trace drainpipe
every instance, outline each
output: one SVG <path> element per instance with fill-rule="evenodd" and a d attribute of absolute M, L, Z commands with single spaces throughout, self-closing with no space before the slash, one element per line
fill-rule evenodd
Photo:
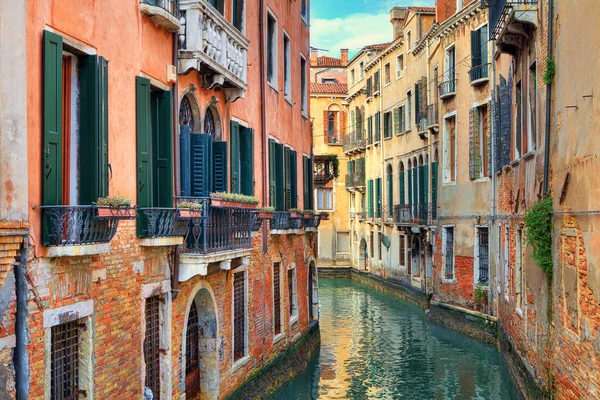
<path fill-rule="evenodd" d="M 260 20 L 259 24 L 260 30 L 260 59 L 261 103 L 262 104 L 261 111 L 262 150 L 262 156 L 263 186 L 262 194 L 263 200 L 263 206 L 268 206 L 268 184 L 269 186 L 268 173 L 263 172 L 268 171 L 267 152 L 267 139 L 268 141 L 266 118 L 266 89 L 265 85 L 266 79 L 265 50 L 264 26 L 265 22 L 265 0 L 260 0 Z M 267 238 L 268 234 L 267 229 L 267 223 L 262 223 L 263 249 L 263 254 L 266 254 L 268 250 Z"/>
<path fill-rule="evenodd" d="M 490 172 L 491 176 L 491 216 L 490 227 L 495 228 L 496 204 L 496 174 L 494 170 L 495 166 L 495 125 L 494 123 L 495 113 L 493 105 L 494 98 L 492 98 L 492 104 L 490 117 L 492 122 L 491 124 L 491 168 Z M 492 53 L 491 72 L 491 80 L 492 92 L 497 96 L 499 95 L 495 91 L 496 85 L 494 56 Z M 501 239 L 500 235 L 497 229 L 493 229 L 492 230 L 490 237 L 494 238 L 494 235 L 498 235 L 498 239 L 494 241 L 497 246 L 496 253 L 496 260 L 500 261 L 500 247 L 499 242 Z M 496 266 L 496 276 L 497 278 L 496 287 L 498 287 L 500 280 L 499 274 L 500 264 L 499 261 Z M 497 301 L 496 306 L 496 315 L 499 315 L 499 305 Z M 492 49 L 495 49 L 495 39 L 492 42 Z M 498 290 L 496 294 L 499 300 L 500 298 L 500 294 Z M 492 299 L 488 299 L 489 302 Z"/>
<path fill-rule="evenodd" d="M 385 121 L 383 103 L 383 77 L 384 71 L 381 67 L 383 66 L 383 55 L 380 55 L 379 68 L 380 73 L 379 77 L 380 99 L 380 111 L 379 118 L 381 154 L 380 168 L 381 184 L 381 196 L 382 206 L 385 199 L 387 199 L 387 184 L 385 172 L 385 140 L 384 133 L 385 129 L 384 122 Z M 379 228 L 379 231 L 382 236 L 385 234 L 384 223 L 382 222 Z M 383 260 L 382 253 L 382 242 L 379 240 L 379 256 L 381 260 Z M 381 221 L 387 220 L 387 213 L 382 208 Z M 389 248 L 388 250 L 388 257 L 389 255 Z M 374 239 L 378 240 L 379 238 Z"/>
<path fill-rule="evenodd" d="M 178 143 L 179 134 L 178 130 L 179 120 L 178 106 L 179 104 L 178 81 L 178 74 L 176 74 L 176 81 L 173 85 L 172 106 L 172 128 L 173 132 L 172 139 L 172 147 L 174 150 L 173 171 L 177 171 L 174 181 L 174 191 L 178 196 L 180 193 L 180 173 L 179 169 L 180 161 L 180 153 Z M 177 69 L 178 59 L 178 36 L 179 32 L 175 32 L 173 35 L 173 40 L 172 63 Z"/>
<path fill-rule="evenodd" d="M 14 267 L 16 299 L 15 328 L 16 345 L 14 350 L 13 357 L 15 372 L 16 387 L 15 388 L 17 400 L 24 400 L 29 398 L 29 366 L 27 350 L 28 336 L 28 329 L 27 322 L 28 312 L 27 283 L 26 279 L 27 267 L 27 261 L 29 249 L 28 234 L 24 236 L 19 263 Z"/>
<path fill-rule="evenodd" d="M 432 173 L 432 169 L 431 165 L 434 154 L 432 143 L 432 133 L 428 132 L 428 142 L 427 147 L 429 152 L 428 163 L 428 174 L 429 172 L 428 181 L 428 199 L 430 203 L 430 208 L 432 205 L 432 197 L 433 191 L 431 175 Z M 430 78 L 430 70 L 429 47 L 429 39 L 426 39 L 425 47 L 426 51 L 425 53 L 427 70 L 426 71 L 426 82 L 429 86 Z M 428 294 L 427 280 L 428 266 L 429 260 L 426 260 L 425 265 L 425 294 Z M 428 95 L 428 99 L 432 98 L 431 99 L 431 104 L 438 99 L 433 99 L 433 96 Z M 433 245 L 431 243 L 429 247 L 432 247 L 432 251 L 431 253 L 433 258 Z M 431 260 L 432 270 L 432 276 L 433 274 L 433 259 Z M 431 232 L 430 233 L 430 240 L 433 240 Z M 428 255 L 427 250 L 425 253 L 426 257 Z M 426 119 L 428 114 L 425 114 Z M 427 113 L 427 106 L 425 112 Z"/>
<path fill-rule="evenodd" d="M 546 110 L 544 156 L 544 170 L 543 193 L 544 196 L 548 194 L 549 188 L 549 168 L 550 148 L 549 144 L 550 140 L 551 118 L 552 83 L 551 81 L 546 88 Z M 548 59 L 552 59 L 553 55 L 553 24 L 554 4 L 554 0 L 549 0 L 548 23 Z"/>

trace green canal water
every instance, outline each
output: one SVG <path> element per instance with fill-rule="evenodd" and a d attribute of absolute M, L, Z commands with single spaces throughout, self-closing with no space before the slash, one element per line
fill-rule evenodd
<path fill-rule="evenodd" d="M 519 399 L 518 394 L 500 354 L 496 348 L 442 327 L 427 322 L 424 311 L 412 304 L 377 291 L 355 281 L 343 279 L 319 279 L 321 345 L 303 372 L 293 380 L 287 383 L 271 396 L 270 400 L 346 399 Z"/>

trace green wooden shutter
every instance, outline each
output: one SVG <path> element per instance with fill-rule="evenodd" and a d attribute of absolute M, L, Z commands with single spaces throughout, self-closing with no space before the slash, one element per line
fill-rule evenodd
<path fill-rule="evenodd" d="M 149 79 L 141 77 L 136 77 L 136 129 L 137 151 L 137 205 L 140 207 L 152 207 L 152 181 L 151 126 L 150 103 L 151 105 L 150 84 Z"/>
<path fill-rule="evenodd" d="M 308 176 L 309 160 L 307 156 L 303 156 L 303 193 L 304 205 L 304 209 L 310 209 L 309 190 Z"/>
<path fill-rule="evenodd" d="M 97 55 L 81 56 L 78 63 L 80 91 L 79 112 L 80 131 L 87 133 L 79 138 L 79 148 L 80 156 L 78 161 L 80 174 L 79 203 L 90 205 L 100 197 L 100 154 L 101 150 L 100 143 L 100 97 L 99 93 L 100 73 Z"/>
<path fill-rule="evenodd" d="M 276 185 L 275 189 L 276 197 L 276 205 L 275 207 L 277 211 L 285 211 L 285 199 L 284 176 L 284 150 L 283 145 L 279 143 L 275 143 L 275 171 Z"/>
<path fill-rule="evenodd" d="M 193 133 L 191 136 L 191 195 L 195 197 L 208 197 L 212 188 L 211 179 L 212 175 L 210 170 L 212 165 L 212 158 L 213 142 L 211 134 L 205 134 Z"/>
<path fill-rule="evenodd" d="M 394 130 L 395 134 L 397 134 L 401 133 L 400 128 L 400 108 L 398 107 L 393 110 L 394 120 Z"/>
<path fill-rule="evenodd" d="M 481 51 L 480 34 L 480 30 L 471 31 L 471 49 L 472 61 L 471 66 L 476 67 L 481 65 Z"/>
<path fill-rule="evenodd" d="M 375 130 L 374 137 L 375 135 L 374 141 L 376 142 L 380 141 L 381 137 L 380 120 L 380 112 L 376 112 L 375 115 Z"/>
<path fill-rule="evenodd" d="M 382 179 L 377 177 L 376 182 L 376 189 L 375 187 L 376 193 L 376 218 L 381 218 L 382 216 Z"/>
<path fill-rule="evenodd" d="M 413 197 L 412 199 L 413 191 L 413 169 L 409 169 L 408 172 L 408 193 L 407 204 L 409 205 L 413 203 Z"/>
<path fill-rule="evenodd" d="M 437 196 L 438 174 L 438 162 L 433 162 L 431 165 L 432 169 L 431 173 L 432 189 L 432 197 L 431 201 L 432 209 L 432 216 L 434 219 L 437 218 Z"/>
<path fill-rule="evenodd" d="M 212 192 L 227 192 L 227 142 L 221 141 L 213 141 L 212 167 L 213 179 Z"/>
<path fill-rule="evenodd" d="M 425 190 L 426 192 L 425 185 L 425 172 L 424 167 L 423 165 L 418 167 L 419 180 L 418 185 L 419 183 L 419 204 L 423 205 L 424 203 L 425 205 Z"/>
<path fill-rule="evenodd" d="M 309 202 L 310 206 L 309 209 L 313 209 L 314 203 L 314 183 L 313 178 L 314 174 L 313 161 L 312 155 L 309 159 L 309 171 L 308 175 L 309 189 Z"/>
<path fill-rule="evenodd" d="M 471 180 L 479 178 L 482 166 L 482 158 L 480 154 L 479 123 L 479 112 L 477 108 L 471 108 L 469 115 L 469 176 Z"/>
<path fill-rule="evenodd" d="M 291 208 L 298 208 L 297 181 L 297 151 L 290 151 L 290 159 L 291 181 Z"/>
<path fill-rule="evenodd" d="M 402 172 L 399 172 L 399 204 L 404 206 L 405 202 L 405 175 L 404 171 L 400 171 Z"/>
<path fill-rule="evenodd" d="M 429 203 L 429 167 L 426 163 L 423 167 L 423 177 L 424 193 L 423 204 L 427 206 Z"/>
<path fill-rule="evenodd" d="M 271 207 L 276 207 L 277 203 L 276 184 L 276 143 L 273 139 L 269 139 L 269 203 Z"/>
<path fill-rule="evenodd" d="M 252 128 L 240 127 L 240 170 L 241 192 L 243 194 L 253 196 L 254 194 L 254 153 L 253 138 L 254 132 Z"/>
<path fill-rule="evenodd" d="M 368 180 L 368 216 L 369 218 L 373 218 L 373 210 L 374 212 L 373 203 L 374 199 L 373 198 L 373 180 Z"/>
<path fill-rule="evenodd" d="M 231 161 L 230 159 L 231 167 L 231 193 L 241 193 L 240 178 L 240 128 L 239 123 L 235 121 L 231 121 L 230 126 L 230 145 Z"/>
<path fill-rule="evenodd" d="M 419 199 L 419 172 L 420 172 L 418 167 L 414 167 L 413 170 L 413 200 L 412 198 L 413 209 L 415 217 L 417 216 L 418 207 Z"/>
<path fill-rule="evenodd" d="M 153 141 L 152 153 L 153 157 L 153 180 L 152 184 L 153 188 L 153 207 L 173 207 L 173 193 L 172 138 L 172 114 L 171 91 L 158 91 L 152 93 L 151 97 L 152 101 Z"/>
<path fill-rule="evenodd" d="M 387 185 L 388 183 L 387 192 L 387 197 L 388 215 L 389 217 L 393 217 L 393 174 L 388 174 L 387 177 Z"/>
<path fill-rule="evenodd" d="M 109 166 L 108 143 L 108 111 L 109 107 L 108 98 L 108 61 L 102 57 L 99 57 L 99 68 L 98 72 L 99 78 L 99 130 L 98 141 L 99 163 L 98 197 L 103 197 L 108 196 L 109 192 L 108 184 L 109 182 Z"/>
<path fill-rule="evenodd" d="M 479 30 L 480 34 L 479 38 L 480 50 L 480 61 L 482 65 L 484 65 L 488 63 L 488 44 L 487 46 L 488 38 L 488 29 L 487 25 L 485 26 L 484 26 Z"/>
<path fill-rule="evenodd" d="M 283 150 L 284 156 L 284 182 L 285 204 L 285 210 L 289 210 L 291 208 L 291 166 L 290 155 L 291 149 L 285 146 Z"/>

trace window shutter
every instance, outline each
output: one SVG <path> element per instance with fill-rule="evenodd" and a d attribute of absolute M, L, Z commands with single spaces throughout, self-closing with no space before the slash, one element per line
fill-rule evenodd
<path fill-rule="evenodd" d="M 98 197 L 103 197 L 108 196 L 109 192 L 108 185 L 109 176 L 108 137 L 108 111 L 109 107 L 108 102 L 108 61 L 101 56 L 99 59 L 99 85 L 100 95 L 99 104 L 100 104 L 99 129 L 99 190 Z"/>
<path fill-rule="evenodd" d="M 213 143 L 212 136 L 209 134 L 202 134 L 192 133 L 191 138 L 191 195 L 195 197 L 208 197 L 211 190 L 211 174 L 210 168 L 212 164 L 212 157 Z"/>
<path fill-rule="evenodd" d="M 431 164 L 432 172 L 431 170 L 432 190 L 432 197 L 431 201 L 432 209 L 432 218 L 435 219 L 437 218 L 437 198 L 438 176 L 438 162 L 434 162 Z"/>
<path fill-rule="evenodd" d="M 487 25 L 482 27 L 479 31 L 480 33 L 479 37 L 480 51 L 480 60 L 481 64 L 487 64 L 488 62 L 488 44 L 487 46 L 488 38 L 488 27 Z"/>
<path fill-rule="evenodd" d="M 297 181 L 297 151 L 290 151 L 290 159 L 291 181 L 291 208 L 298 208 Z"/>
<path fill-rule="evenodd" d="M 213 180 L 212 191 L 217 192 L 227 192 L 227 142 L 221 141 L 214 141 L 213 144 L 212 166 Z"/>
<path fill-rule="evenodd" d="M 241 190 L 242 194 L 253 196 L 254 194 L 254 145 L 253 147 L 254 130 L 246 127 L 240 127 L 240 170 Z"/>
<path fill-rule="evenodd" d="M 488 102 L 486 107 L 487 109 L 487 120 L 485 126 L 484 126 L 486 138 L 486 149 L 484 149 L 487 155 L 486 160 L 487 158 L 487 166 L 488 176 L 490 176 L 492 172 L 492 163 L 491 159 L 492 147 L 491 133 L 492 129 L 491 130 L 492 122 L 492 107 L 491 102 Z"/>
<path fill-rule="evenodd" d="M 271 207 L 276 207 L 277 196 L 276 191 L 276 143 L 273 139 L 269 139 L 269 203 Z"/>
<path fill-rule="evenodd" d="M 172 159 L 172 114 L 171 91 L 161 91 L 152 96 L 153 108 L 153 124 L 154 136 L 153 134 L 154 145 L 152 149 L 153 159 L 153 192 L 153 206 L 158 207 L 173 207 L 173 182 Z"/>
<path fill-rule="evenodd" d="M 423 165 L 418 167 L 419 181 L 418 179 L 419 189 L 419 204 L 424 205 L 425 203 L 425 188 L 424 167 Z"/>
<path fill-rule="evenodd" d="M 473 68 L 481 65 L 481 50 L 480 35 L 480 31 L 479 30 L 475 31 L 471 31 L 471 48 L 472 62 L 471 64 Z"/>
<path fill-rule="evenodd" d="M 376 218 L 381 218 L 382 216 L 382 178 L 377 178 L 376 181 L 376 201 L 377 199 L 376 208 Z"/>
<path fill-rule="evenodd" d="M 313 161 L 312 157 L 310 157 L 308 163 L 309 163 L 308 174 L 309 195 L 308 197 L 309 205 L 310 205 L 309 209 L 313 209 L 314 208 L 313 197 L 314 190 L 313 173 L 314 170 L 313 165 Z"/>
<path fill-rule="evenodd" d="M 475 156 L 476 158 L 475 151 L 476 151 L 475 146 L 474 120 L 475 108 L 471 108 L 469 111 L 469 178 L 472 180 L 476 179 L 475 170 Z"/>
<path fill-rule="evenodd" d="M 100 140 L 100 94 L 99 85 L 101 76 L 97 55 L 91 55 L 80 58 L 78 66 L 79 70 L 80 93 L 84 94 L 80 98 L 79 111 L 80 131 L 87 133 L 80 136 L 79 147 L 80 154 L 79 159 L 80 179 L 79 198 L 80 204 L 90 205 L 98 199 L 100 192 L 100 155 L 101 151 Z"/>
<path fill-rule="evenodd" d="M 387 191 L 387 198 L 388 216 L 391 217 L 393 216 L 393 174 L 388 174 L 387 177 L 388 182 L 386 183 L 388 184 Z"/>
<path fill-rule="evenodd" d="M 150 110 L 151 104 L 150 83 L 149 79 L 141 77 L 136 77 L 136 128 L 137 150 L 137 203 L 138 207 L 152 207 L 152 178 L 151 129 Z"/>
<path fill-rule="evenodd" d="M 376 112 L 375 115 L 375 140 L 373 141 L 377 142 L 380 141 L 380 137 L 381 133 L 380 130 L 380 112 Z"/>
<path fill-rule="evenodd" d="M 62 50 L 63 44 L 62 37 L 51 32 L 44 30 L 43 78 L 43 159 L 44 163 L 43 170 L 43 205 L 59 205 L 63 204 L 62 193 Z M 45 223 L 44 233 L 48 227 Z"/>
<path fill-rule="evenodd" d="M 422 103 L 421 97 L 420 82 L 419 82 L 415 84 L 415 125 L 418 126 L 420 117 L 421 115 L 422 106 L 421 101 Z"/>
<path fill-rule="evenodd" d="M 189 125 L 181 125 L 180 128 L 180 179 L 181 181 L 180 186 L 181 196 L 191 196 L 191 130 Z"/>
<path fill-rule="evenodd" d="M 291 208 L 291 175 L 292 177 L 291 170 L 291 164 L 290 155 L 291 149 L 287 147 L 284 147 L 284 179 L 285 201 L 285 210 L 289 210 Z"/>
<path fill-rule="evenodd" d="M 426 163 L 423 167 L 423 176 L 424 196 L 422 204 L 426 205 L 430 204 L 429 203 L 429 167 Z"/>
<path fill-rule="evenodd" d="M 405 202 L 405 175 L 404 171 L 400 171 L 402 172 L 399 172 L 399 204 L 404 206 Z"/>
<path fill-rule="evenodd" d="M 372 144 L 373 142 L 373 118 L 371 115 L 368 119 L 368 144 Z"/>
<path fill-rule="evenodd" d="M 413 175 L 413 169 L 409 169 L 408 172 L 408 194 L 407 203 L 408 205 L 412 204 L 413 200 L 412 197 L 413 185 L 412 187 Z"/>
<path fill-rule="evenodd" d="M 326 109 L 323 112 L 323 139 L 325 144 L 329 144 L 329 113 Z"/>
<path fill-rule="evenodd" d="M 309 192 L 309 182 L 308 178 L 309 168 L 309 161 L 308 157 L 304 156 L 303 157 L 302 159 L 303 163 L 303 193 L 304 205 L 304 209 L 312 209 L 308 207 L 310 207 Z"/>
<path fill-rule="evenodd" d="M 279 143 L 275 143 L 275 177 L 276 181 L 275 183 L 276 203 L 275 207 L 277 211 L 284 211 L 285 209 L 284 168 L 284 150 L 283 145 Z"/>
<path fill-rule="evenodd" d="M 394 116 L 394 130 L 395 134 L 397 134 L 401 133 L 400 128 L 400 108 L 398 107 L 393 110 Z"/>
<path fill-rule="evenodd" d="M 374 209 L 373 206 L 373 180 L 368 180 L 368 216 L 369 218 L 373 218 L 373 213 Z"/>
<path fill-rule="evenodd" d="M 240 141 L 240 128 L 239 123 L 235 121 L 231 121 L 230 126 L 230 133 L 231 173 L 231 193 L 241 193 L 240 182 L 240 149 L 239 145 Z M 225 188 L 224 192 L 228 191 Z"/>
<path fill-rule="evenodd" d="M 414 214 L 415 218 L 417 215 L 419 199 L 419 168 L 414 166 L 413 171 L 413 197 L 412 201 Z"/>

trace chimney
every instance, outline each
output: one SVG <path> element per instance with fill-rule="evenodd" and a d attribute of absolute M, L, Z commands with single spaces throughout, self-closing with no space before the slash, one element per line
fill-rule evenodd
<path fill-rule="evenodd" d="M 341 54 L 341 60 L 342 66 L 346 66 L 348 63 L 348 49 L 342 49 L 340 50 Z"/>
<path fill-rule="evenodd" d="M 397 39 L 403 35 L 403 30 L 407 12 L 407 8 L 401 7 L 393 7 L 390 12 L 390 21 L 393 26 L 393 40 Z"/>
<path fill-rule="evenodd" d="M 311 66 L 316 66 L 318 62 L 318 50 L 311 50 L 310 57 L 310 62 Z"/>

